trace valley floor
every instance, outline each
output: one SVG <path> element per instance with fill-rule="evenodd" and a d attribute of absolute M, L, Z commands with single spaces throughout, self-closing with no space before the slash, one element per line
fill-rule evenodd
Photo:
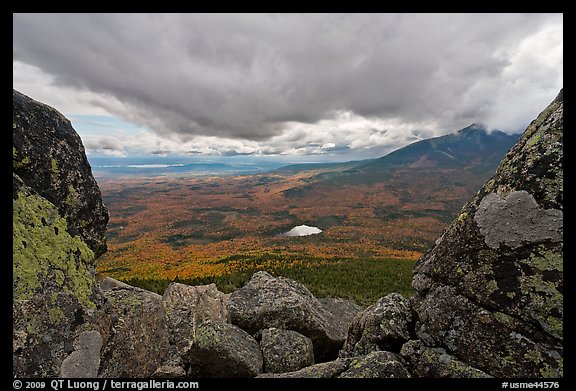
<path fill-rule="evenodd" d="M 414 262 L 430 247 L 464 202 L 469 193 L 466 186 L 453 186 L 449 189 L 430 186 L 425 194 L 419 192 L 419 187 L 427 185 L 424 173 L 418 182 L 399 173 L 385 182 L 334 185 L 311 183 L 318 169 L 292 173 L 275 173 L 230 177 L 112 177 L 98 178 L 104 201 L 110 212 L 108 231 L 108 252 L 98 262 L 98 273 L 161 292 L 171 280 L 193 283 L 216 282 L 220 289 L 230 292 L 246 283 L 254 271 L 265 270 L 302 281 L 317 295 L 352 298 L 363 304 L 368 304 L 384 294 L 395 291 L 410 295 L 411 270 Z M 302 223 L 323 229 L 322 234 L 298 237 L 286 237 L 281 234 Z"/>

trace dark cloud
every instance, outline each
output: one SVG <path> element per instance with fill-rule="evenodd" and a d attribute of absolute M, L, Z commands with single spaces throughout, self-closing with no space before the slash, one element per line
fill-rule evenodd
<path fill-rule="evenodd" d="M 337 14 L 279 15 L 257 14 L 239 15 L 217 14 L 14 14 L 13 57 L 15 61 L 33 65 L 53 76 L 55 83 L 111 96 L 118 99 L 108 103 L 103 98 L 94 103 L 123 118 L 146 126 L 160 134 L 179 133 L 183 140 L 201 135 L 260 141 L 284 135 L 286 144 L 302 141 L 324 144 L 302 129 L 288 131 L 293 123 L 312 123 L 337 117 L 338 113 L 350 112 L 362 117 L 394 122 L 399 127 L 405 126 L 405 137 L 410 137 L 411 126 L 425 125 L 444 131 L 453 131 L 474 122 L 485 122 L 500 128 L 521 128 L 556 94 L 562 83 L 562 57 L 561 48 L 562 14 Z M 383 129 L 366 129 L 367 137 L 388 137 L 394 145 L 400 143 L 394 132 L 382 133 Z M 336 149 L 354 148 L 353 144 L 333 140 Z M 559 45 L 554 60 L 549 52 Z M 527 109 L 528 104 L 539 105 Z"/>

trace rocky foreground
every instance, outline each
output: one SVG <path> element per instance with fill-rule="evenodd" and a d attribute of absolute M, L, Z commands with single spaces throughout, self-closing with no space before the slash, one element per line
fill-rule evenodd
<path fill-rule="evenodd" d="M 107 278 L 96 282 L 94 270 L 95 257 L 105 251 L 105 228 L 108 217 L 79 138 L 68 121 L 57 111 L 14 91 L 13 129 L 13 375 L 17 377 L 277 377 L 281 378 L 452 377 L 563 377 L 563 92 L 533 121 L 515 147 L 505 157 L 493 178 L 488 181 L 416 266 L 413 286 L 417 293 L 410 299 L 392 293 L 365 309 L 343 299 L 317 299 L 300 283 L 262 271 L 254 274 L 248 285 L 228 295 L 218 291 L 215 285 L 193 286 L 172 283 L 162 296 Z"/>

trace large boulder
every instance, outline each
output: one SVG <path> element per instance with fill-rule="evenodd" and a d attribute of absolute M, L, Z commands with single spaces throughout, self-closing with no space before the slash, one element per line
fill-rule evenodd
<path fill-rule="evenodd" d="M 328 318 L 327 319 L 329 323 L 337 335 L 346 337 L 350 326 L 357 314 L 363 310 L 363 308 L 351 300 L 336 298 L 319 298 L 318 300 L 327 313 Z"/>
<path fill-rule="evenodd" d="M 243 330 L 229 323 L 213 321 L 207 321 L 196 327 L 190 347 L 183 359 L 187 375 L 194 378 L 221 378 L 254 377 L 261 373 L 263 368 L 263 360 L 260 347 L 255 339 Z"/>
<path fill-rule="evenodd" d="M 54 109 L 31 99 L 14 90 L 13 95 L 13 294 L 13 375 L 17 377 L 57 377 L 62 373 L 71 377 L 81 374 L 73 368 L 82 368 L 88 374 L 97 375 L 100 360 L 95 356 L 103 341 L 98 340 L 98 319 L 106 317 L 97 311 L 101 300 L 95 279 L 95 257 L 106 249 L 104 236 L 108 214 L 102 203 L 99 190 L 90 170 L 81 141 L 66 119 Z"/>
<path fill-rule="evenodd" d="M 115 283 L 108 278 L 102 285 L 106 288 L 102 292 L 104 299 L 102 310 L 107 316 L 102 321 L 100 328 L 106 344 L 102 349 L 99 375 L 106 377 L 150 377 L 166 360 L 170 352 L 170 342 L 166 316 L 160 295 L 121 283 Z"/>
<path fill-rule="evenodd" d="M 310 339 L 294 331 L 271 328 L 262 331 L 262 335 L 260 343 L 264 361 L 264 371 L 271 373 L 279 373 L 292 372 L 314 364 L 313 347 L 312 343 Z"/>
<path fill-rule="evenodd" d="M 298 282 L 282 277 L 276 278 L 263 270 L 254 274 L 248 284 L 231 294 L 228 304 L 232 323 L 254 335 L 265 328 L 278 328 L 296 331 L 312 340 L 316 361 L 325 361 L 330 358 L 335 358 L 345 339 L 347 327 L 338 326 L 332 321 L 338 316 L 330 311 L 321 302 L 313 296 L 308 289 Z"/>
<path fill-rule="evenodd" d="M 67 220 L 61 216 L 55 205 L 24 184 L 18 175 L 13 174 L 13 354 L 13 375 L 19 377 L 54 377 L 60 375 L 62 361 L 73 351 L 73 346 L 80 333 L 94 328 L 90 323 L 98 298 L 93 269 L 94 253 L 80 237 L 69 235 Z"/>
<path fill-rule="evenodd" d="M 221 292 L 217 289 L 215 284 L 192 286 L 173 282 L 166 289 L 162 298 L 162 304 L 167 316 L 167 324 L 170 335 L 170 340 L 172 347 L 169 357 L 166 362 L 169 371 L 176 371 L 180 373 L 184 371 L 182 359 L 192 344 L 192 338 L 196 333 L 196 327 L 208 320 L 227 322 L 229 318 L 227 306 L 228 295 Z M 160 371 L 155 376 L 161 376 Z"/>
<path fill-rule="evenodd" d="M 108 212 L 102 201 L 100 191 L 92 174 L 81 139 L 65 117 L 55 109 L 13 90 L 13 172 L 19 176 L 23 182 L 56 207 L 59 213 L 66 221 L 66 231 L 72 236 L 79 236 L 98 257 L 106 251 L 106 242 L 105 233 L 108 220 Z"/>
<path fill-rule="evenodd" d="M 413 285 L 418 294 L 412 299 L 417 316 L 416 330 L 418 338 L 428 347 L 444 349 L 454 359 L 491 376 L 506 377 L 558 377 L 563 375 L 563 116 L 563 101 L 561 93 L 529 126 L 520 140 L 504 158 L 494 175 L 468 204 L 463 207 L 460 214 L 437 242 L 436 246 L 416 263 Z M 430 355 L 431 365 L 438 365 L 434 360 L 442 355 Z M 413 354 L 420 356 L 430 350 L 420 349 Z M 409 357 L 410 362 L 422 361 L 417 357 Z"/>
<path fill-rule="evenodd" d="M 413 316 L 409 301 L 397 293 L 393 293 L 381 298 L 374 304 L 363 311 L 357 314 L 349 328 L 348 335 L 343 348 L 340 354 L 343 357 L 350 357 L 367 354 L 374 351 L 385 350 L 399 352 L 402 345 L 411 338 L 411 331 L 413 328 Z"/>

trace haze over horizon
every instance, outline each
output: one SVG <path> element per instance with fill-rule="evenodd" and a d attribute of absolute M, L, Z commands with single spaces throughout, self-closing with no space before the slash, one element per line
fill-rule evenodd
<path fill-rule="evenodd" d="M 563 14 L 134 14 L 13 14 L 13 88 L 63 112 L 78 131 L 90 156 L 209 156 L 281 159 L 291 161 L 345 161 L 377 157 L 418 140 L 450 133 L 476 122 L 510 133 L 521 131 L 557 94 L 563 83 Z"/>

